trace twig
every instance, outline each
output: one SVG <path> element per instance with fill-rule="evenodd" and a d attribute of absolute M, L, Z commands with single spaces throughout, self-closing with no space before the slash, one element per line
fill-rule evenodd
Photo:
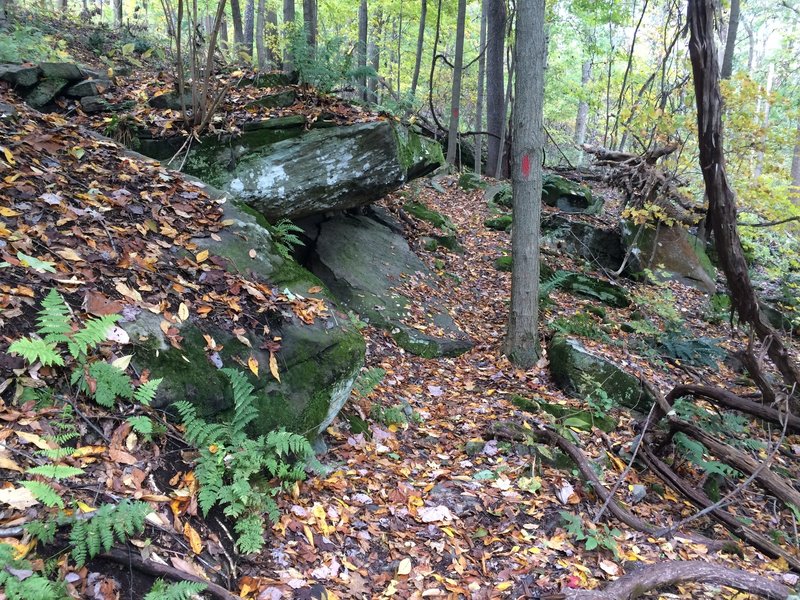
<path fill-rule="evenodd" d="M 774 221 L 753 223 L 741 222 L 737 222 L 737 227 L 770 227 L 779 225 L 794 221 L 800 220 L 800 216 L 795 216 L 783 219 Z"/>

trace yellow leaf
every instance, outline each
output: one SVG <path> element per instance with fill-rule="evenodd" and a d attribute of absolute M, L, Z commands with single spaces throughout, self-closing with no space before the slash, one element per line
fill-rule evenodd
<path fill-rule="evenodd" d="M 127 369 L 130 364 L 133 355 L 125 355 L 114 360 L 111 364 L 115 367 L 123 371 L 127 370 Z"/>
<path fill-rule="evenodd" d="M 25 441 L 33 444 L 40 449 L 44 450 L 51 449 L 50 444 L 41 437 L 35 434 L 21 431 L 17 431 L 16 433 L 18 437 Z"/>
<path fill-rule="evenodd" d="M 195 554 L 199 554 L 202 552 L 203 546 L 200 536 L 196 530 L 187 522 L 184 524 L 184 528 L 183 532 L 192 549 Z"/>
<path fill-rule="evenodd" d="M 21 213 L 15 210 L 11 209 L 7 207 L 0 206 L 0 216 L 7 217 L 12 217 L 20 215 Z"/>
<path fill-rule="evenodd" d="M 277 361 L 276 357 L 274 353 L 270 352 L 270 356 L 269 363 L 270 371 L 274 378 L 279 382 L 281 381 L 278 369 Z"/>
<path fill-rule="evenodd" d="M 79 447 L 70 455 L 74 458 L 79 458 L 98 455 L 104 453 L 106 449 L 104 446 L 93 445 L 95 446 L 83 446 Z"/>
<path fill-rule="evenodd" d="M 16 163 L 14 159 L 13 155 L 9 149 L 4 146 L 0 146 L 0 151 L 2 151 L 9 165 L 14 166 Z"/>
<path fill-rule="evenodd" d="M 9 470 L 20 472 L 24 472 L 24 469 L 21 467 L 12 459 L 2 455 L 0 455 L 0 469 L 4 469 Z"/>
<path fill-rule="evenodd" d="M 495 588 L 500 591 L 504 591 L 512 587 L 514 582 L 510 581 L 505 581 L 496 585 Z"/>
<path fill-rule="evenodd" d="M 92 507 L 89 505 L 81 501 L 77 501 L 77 505 L 81 512 L 85 514 L 91 513 L 96 511 L 97 509 Z"/>
<path fill-rule="evenodd" d="M 203 250 L 196 255 L 196 262 L 201 263 L 208 259 L 209 254 L 209 250 Z"/>
<path fill-rule="evenodd" d="M 304 525 L 303 528 L 304 533 L 307 540 L 309 544 L 313 547 L 314 545 L 314 538 L 313 533 L 309 527 L 308 525 Z"/>
<path fill-rule="evenodd" d="M 182 302 L 181 302 L 178 309 L 178 315 L 181 320 L 182 321 L 186 321 L 189 317 L 189 310 L 186 304 Z"/>
<path fill-rule="evenodd" d="M 313 286 L 307 290 L 308 293 L 313 294 L 319 293 L 323 291 L 321 286 Z"/>
<path fill-rule="evenodd" d="M 258 377 L 259 368 L 259 364 L 256 358 L 251 355 L 248 359 L 248 366 L 252 373 L 257 377 Z"/>
<path fill-rule="evenodd" d="M 411 572 L 412 564 L 411 560 L 409 558 L 405 558 L 400 561 L 398 566 L 397 575 L 407 575 Z"/>

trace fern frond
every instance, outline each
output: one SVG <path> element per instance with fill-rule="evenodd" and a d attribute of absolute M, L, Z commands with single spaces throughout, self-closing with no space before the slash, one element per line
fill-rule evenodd
<path fill-rule="evenodd" d="M 106 340 L 109 330 L 119 319 L 119 315 L 105 315 L 95 319 L 89 319 L 84 323 L 84 327 L 73 334 L 67 342 L 68 348 L 72 356 L 76 358 L 86 354 L 87 350 L 98 345 Z"/>
<path fill-rule="evenodd" d="M 51 508 L 57 506 L 64 509 L 64 503 L 57 491 L 53 487 L 46 483 L 35 481 L 26 481 L 21 483 L 21 485 L 29 490 L 34 497 L 40 502 Z"/>
<path fill-rule="evenodd" d="M 66 457 L 72 455 L 76 450 L 76 448 L 71 446 L 62 447 L 51 449 L 42 449 L 36 453 L 47 458 L 50 460 L 55 461 L 61 460 Z"/>
<path fill-rule="evenodd" d="M 241 437 L 244 432 L 247 425 L 257 418 L 258 412 L 254 406 L 255 398 L 253 394 L 254 388 L 247 378 L 241 371 L 234 369 L 223 369 L 223 371 L 230 380 L 233 393 L 234 403 L 234 414 L 228 426 L 229 430 L 229 436 L 231 440 Z"/>
<path fill-rule="evenodd" d="M 221 444 L 224 433 L 224 427 L 218 424 L 209 424 L 197 416 L 196 407 L 187 401 L 179 401 L 172 405 L 177 411 L 185 428 L 184 436 L 188 443 L 198 448 L 201 448 L 213 444 Z"/>
<path fill-rule="evenodd" d="M 46 544 L 52 543 L 55 538 L 57 528 L 57 524 L 55 520 L 40 521 L 32 521 L 24 526 L 24 529 L 33 537 Z"/>
<path fill-rule="evenodd" d="M 132 502 L 124 499 L 117 505 L 107 504 L 102 506 L 86 519 L 79 519 L 74 522 L 70 535 L 70 542 L 73 547 L 72 554 L 77 566 L 82 566 L 89 559 L 93 558 L 102 552 L 110 550 L 116 540 L 123 543 L 132 535 L 144 529 L 145 518 L 152 510 L 149 505 L 143 502 Z"/>
<path fill-rule="evenodd" d="M 146 406 L 149 406 L 155 396 L 158 387 L 163 380 L 163 378 L 159 378 L 148 381 L 135 389 L 133 397 L 135 401 Z"/>
<path fill-rule="evenodd" d="M 539 287 L 539 295 L 540 299 L 548 296 L 553 291 L 565 283 L 574 274 L 570 271 L 558 270 L 547 280 L 541 283 Z"/>
<path fill-rule="evenodd" d="M 182 581 L 170 584 L 161 579 L 157 579 L 154 583 L 147 595 L 145 595 L 143 600 L 189 600 L 202 592 L 207 588 L 207 584 L 198 582 L 188 581 Z"/>
<path fill-rule="evenodd" d="M 37 314 L 37 332 L 47 340 L 52 342 L 65 341 L 72 331 L 71 316 L 69 308 L 63 298 L 55 289 L 51 289 L 47 296 L 42 301 L 41 309 Z"/>
<path fill-rule="evenodd" d="M 151 435 L 153 432 L 153 424 L 151 419 L 146 416 L 132 416 L 127 419 L 127 422 L 131 424 L 133 430 L 138 433 L 147 436 Z"/>
<path fill-rule="evenodd" d="M 38 475 L 55 480 L 59 480 L 77 476 L 86 473 L 83 469 L 66 465 L 48 464 L 29 468 L 25 471 L 28 473 Z"/>
<path fill-rule="evenodd" d="M 57 349 L 55 342 L 39 338 L 23 338 L 12 343 L 9 347 L 9 352 L 13 354 L 17 354 L 23 357 L 29 364 L 33 364 L 38 361 L 44 366 L 58 365 L 63 366 L 64 362 Z"/>
<path fill-rule="evenodd" d="M 95 386 L 94 397 L 98 404 L 107 408 L 113 407 L 115 400 L 119 397 L 126 399 L 131 399 L 133 395 L 133 390 L 132 383 L 129 376 L 117 367 L 103 361 L 99 361 L 92 364 L 89 368 L 89 375 L 95 379 L 96 385 Z"/>
<path fill-rule="evenodd" d="M 253 514 L 237 520 L 234 529 L 238 535 L 236 545 L 240 552 L 246 554 L 258 552 L 264 546 L 264 523 L 263 518 L 259 515 Z"/>

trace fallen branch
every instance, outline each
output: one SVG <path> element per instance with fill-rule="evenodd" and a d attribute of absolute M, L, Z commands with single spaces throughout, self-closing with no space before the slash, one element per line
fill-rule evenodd
<path fill-rule="evenodd" d="M 608 585 L 603 591 L 567 590 L 558 595 L 543 596 L 541 600 L 632 600 L 657 589 L 690 583 L 707 583 L 721 585 L 772 600 L 784 600 L 792 594 L 791 589 L 775 581 L 759 575 L 702 561 L 670 561 L 645 566 L 625 575 Z"/>
<path fill-rule="evenodd" d="M 795 216 L 787 218 L 768 222 L 746 223 L 748 222 L 737 222 L 737 226 L 742 227 L 770 227 L 779 225 L 794 221 L 800 220 L 800 216 Z"/>
<path fill-rule="evenodd" d="M 219 585 L 206 580 L 200 577 L 169 566 L 143 560 L 138 556 L 138 552 L 131 553 L 122 549 L 114 548 L 110 551 L 99 555 L 99 557 L 124 565 L 153 576 L 166 578 L 176 582 L 183 581 L 191 581 L 205 584 L 207 588 L 203 592 L 221 600 L 241 600 L 239 596 Z"/>

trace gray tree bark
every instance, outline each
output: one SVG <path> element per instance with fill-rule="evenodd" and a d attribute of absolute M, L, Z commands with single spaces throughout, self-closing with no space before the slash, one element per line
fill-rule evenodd
<path fill-rule="evenodd" d="M 114 14 L 114 23 L 116 28 L 121 28 L 123 20 L 123 7 L 122 0 L 114 0 L 113 4 Z"/>
<path fill-rule="evenodd" d="M 580 146 L 585 143 L 586 133 L 588 121 L 589 107 L 587 100 L 581 99 L 578 105 L 578 109 L 576 118 L 575 137 L 574 137 L 576 145 Z M 585 88 L 591 79 L 592 64 L 592 60 L 585 60 L 582 65 L 581 85 L 582 93 L 585 93 Z"/>
<path fill-rule="evenodd" d="M 481 53 L 479 57 L 478 72 L 478 85 L 476 103 L 475 131 L 480 132 L 483 126 L 485 75 L 486 58 L 485 53 L 487 26 L 487 0 L 482 0 L 480 40 L 479 50 Z M 482 165 L 482 135 L 475 135 L 474 162 L 473 168 L 476 175 L 480 176 Z"/>
<path fill-rule="evenodd" d="M 366 68 L 367 62 L 367 42 L 368 20 L 368 7 L 367 0 L 361 0 L 359 8 L 358 19 L 358 47 L 357 51 L 358 61 L 358 67 L 362 70 Z M 360 95 L 363 101 L 368 101 L 367 78 L 365 73 L 359 77 Z"/>
<path fill-rule="evenodd" d="M 417 43 L 415 63 L 412 79 L 411 90 L 412 97 L 415 96 L 418 83 L 421 66 L 423 46 L 427 11 L 427 0 L 421 0 L 421 7 L 419 27 Z"/>
<path fill-rule="evenodd" d="M 722 80 L 731 78 L 733 67 L 733 59 L 739 21 L 740 9 L 740 0 L 731 0 L 730 16 L 729 20 L 725 47 L 720 75 Z"/>
<path fill-rule="evenodd" d="M 295 0 L 283 0 L 283 19 L 284 27 L 287 29 L 293 25 L 295 21 Z M 283 68 L 284 72 L 289 73 L 293 72 L 293 65 L 290 47 L 288 41 L 284 47 Z"/>
<path fill-rule="evenodd" d="M 489 134 L 487 160 L 487 175 L 497 177 L 495 166 L 498 162 L 498 156 L 502 151 L 500 144 L 500 140 L 504 126 L 504 119 L 503 112 L 505 91 L 504 86 L 504 57 L 505 41 L 506 9 L 504 0 L 487 0 L 487 35 L 488 41 L 486 63 L 487 130 Z"/>
<path fill-rule="evenodd" d="M 259 70 L 263 71 L 266 67 L 268 63 L 267 52 L 265 44 L 266 7 L 265 0 L 258 0 L 256 15 L 256 21 L 254 33 L 255 42 L 257 53 L 257 62 Z"/>
<path fill-rule="evenodd" d="M 517 69 L 513 115 L 512 156 L 511 176 L 512 180 L 514 226 L 512 233 L 512 250 L 513 254 L 511 304 L 505 352 L 511 362 L 523 368 L 531 368 L 538 358 L 538 316 L 539 248 L 542 178 L 544 73 L 546 45 L 544 29 L 545 0 L 528 0 L 517 4 L 516 42 L 515 50 Z"/>
<path fill-rule="evenodd" d="M 380 8 L 376 15 L 376 24 L 368 43 L 368 52 L 370 63 L 376 73 L 380 73 L 380 42 L 383 26 L 383 20 Z M 370 102 L 378 103 L 377 84 L 377 78 L 372 77 L 369 81 L 368 86 L 368 97 Z"/>
<path fill-rule="evenodd" d="M 317 47 L 317 5 L 316 0 L 303 0 L 303 9 L 304 25 L 306 30 L 307 42 L 312 51 Z"/>
<path fill-rule="evenodd" d="M 451 103 L 450 120 L 448 134 L 447 160 L 448 164 L 455 164 L 457 157 L 460 101 L 463 58 L 464 35 L 466 11 L 466 0 L 459 0 L 458 5 L 456 39 L 455 60 L 453 72 L 453 79 L 451 97 Z"/>
<path fill-rule="evenodd" d="M 271 7 L 266 11 L 266 29 L 265 33 L 267 65 L 271 68 L 277 68 L 280 60 L 280 56 L 277 50 L 278 40 L 278 22 L 277 11 Z"/>
<path fill-rule="evenodd" d="M 239 0 L 231 0 L 231 14 L 233 23 L 234 39 L 235 44 L 240 45 L 244 43 L 244 37 L 241 8 Z"/>
<path fill-rule="evenodd" d="M 796 132 L 791 171 L 792 186 L 790 190 L 790 197 L 793 203 L 800 204 L 800 121 L 799 119 Z"/>
<path fill-rule="evenodd" d="M 254 23 L 255 9 L 254 0 L 247 0 L 245 7 L 244 24 L 244 42 L 245 50 L 249 57 L 253 58 L 254 32 Z"/>

